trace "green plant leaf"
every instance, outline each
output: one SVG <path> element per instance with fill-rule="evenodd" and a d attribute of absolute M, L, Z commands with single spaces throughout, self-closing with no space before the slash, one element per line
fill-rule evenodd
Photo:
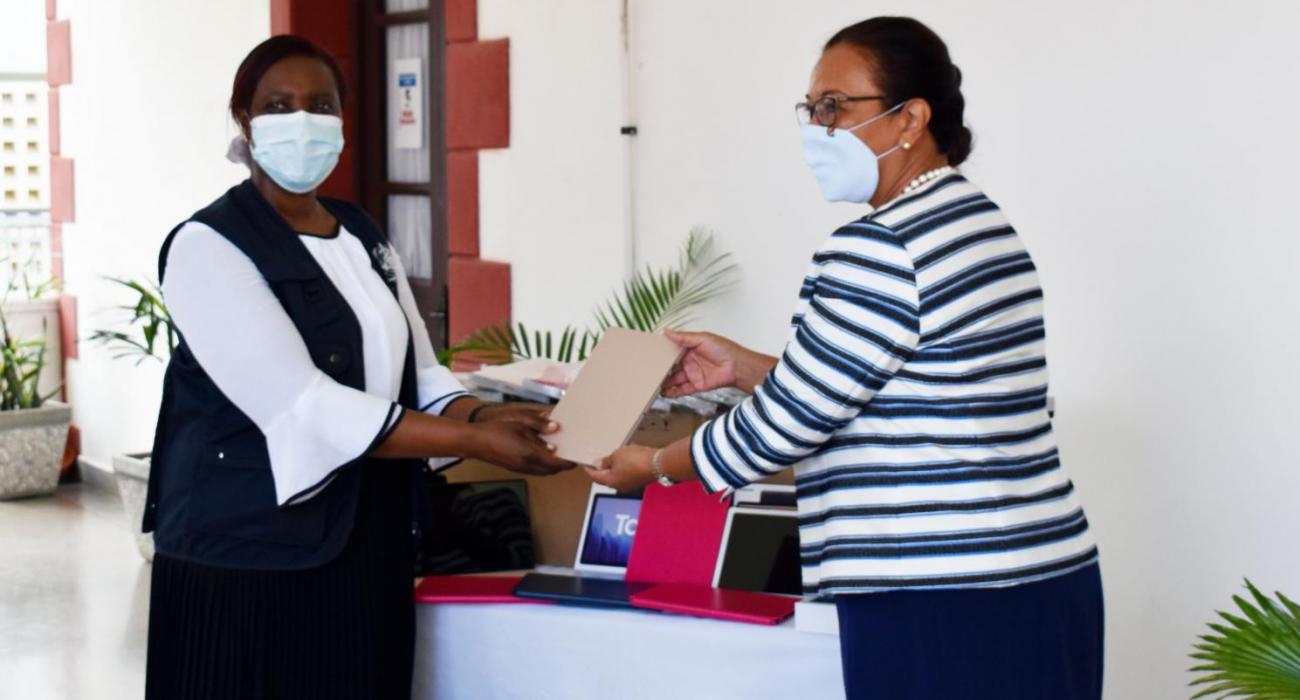
<path fill-rule="evenodd" d="M 1245 585 L 1251 596 L 1232 596 L 1240 615 L 1223 612 L 1216 613 L 1228 625 L 1212 622 L 1207 625 L 1214 633 L 1200 635 L 1191 658 L 1206 662 L 1191 668 L 1192 673 L 1200 674 L 1190 682 L 1193 687 L 1204 685 L 1194 697 L 1300 698 L 1300 608 L 1280 593 L 1275 594 L 1280 604 L 1265 596 L 1247 578 Z"/>
<path fill-rule="evenodd" d="M 45 343 L 42 338 L 32 339 L 19 338 L 11 334 L 2 304 L 0 304 L 0 334 L 2 338 L 0 345 L 0 410 L 10 410 L 39 407 L 44 399 L 38 391 L 40 376 L 45 364 Z M 14 288 L 14 282 L 11 278 L 10 288 L 5 295 Z"/>
<path fill-rule="evenodd" d="M 579 330 L 567 325 L 557 336 L 554 332 L 537 330 L 530 333 L 523 324 L 490 326 L 476 331 L 467 338 L 439 353 L 439 361 L 449 365 L 458 357 L 470 352 L 478 361 L 505 362 L 541 357 L 566 362 L 585 360 L 603 332 L 612 326 L 650 332 L 681 328 L 694 320 L 693 313 L 697 307 L 727 292 L 735 286 L 737 269 L 729 254 L 716 253 L 713 234 L 699 227 L 691 231 L 679 252 L 677 266 L 658 270 L 648 266 L 628 279 L 608 298 L 596 306 L 592 313 L 595 330 Z"/>
<path fill-rule="evenodd" d="M 559 332 L 557 342 L 555 332 L 539 330 L 530 331 L 520 322 L 513 327 L 505 325 L 490 326 L 477 331 L 464 340 L 448 348 L 440 354 L 440 361 L 449 365 L 458 358 L 470 354 L 475 360 L 490 363 L 501 363 L 536 358 L 545 358 L 563 362 L 571 361 L 575 341 L 580 331 L 567 326 Z"/>
<path fill-rule="evenodd" d="M 151 280 L 139 280 L 114 277 L 105 277 L 104 279 L 133 293 L 133 303 L 117 306 L 117 310 L 121 312 L 123 329 L 99 329 L 92 333 L 91 340 L 108 348 L 112 354 L 113 359 L 135 358 L 137 365 L 148 359 L 163 360 L 157 349 L 159 339 L 165 337 L 168 355 L 175 351 L 178 335 L 167 310 L 159 286 Z M 133 336 L 137 325 L 143 341 L 137 341 Z"/>
<path fill-rule="evenodd" d="M 624 284 L 621 292 L 597 307 L 593 317 L 599 332 L 616 326 L 649 332 L 681 328 L 694 320 L 693 313 L 697 307 L 729 291 L 735 286 L 737 268 L 729 254 L 716 252 L 714 235 L 705 229 L 697 228 L 691 231 L 679 254 L 678 265 L 674 268 L 656 271 L 648 267 L 635 275 Z"/>

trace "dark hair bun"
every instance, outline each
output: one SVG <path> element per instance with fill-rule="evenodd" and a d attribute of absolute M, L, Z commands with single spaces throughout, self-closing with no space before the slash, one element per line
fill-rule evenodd
<path fill-rule="evenodd" d="M 953 63 L 943 40 L 923 23 L 907 17 L 876 17 L 844 28 L 831 37 L 824 49 L 846 43 L 869 55 L 878 82 L 893 104 L 916 98 L 926 99 L 931 109 L 930 131 L 940 151 L 953 166 L 966 161 L 972 150 L 973 135 L 964 123 L 964 98 L 961 91 L 962 75 L 960 69 Z"/>

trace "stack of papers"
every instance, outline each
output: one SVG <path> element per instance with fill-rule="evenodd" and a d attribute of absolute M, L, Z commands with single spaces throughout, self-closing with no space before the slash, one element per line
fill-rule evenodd
<path fill-rule="evenodd" d="M 458 375 L 463 384 L 486 400 L 498 401 L 519 400 L 541 403 L 554 403 L 560 400 L 581 371 L 585 362 L 562 363 L 546 359 L 530 359 L 504 365 L 488 365 L 475 372 Z M 709 417 L 743 401 L 746 395 L 738 390 L 730 388 L 722 388 L 690 396 L 671 399 L 656 397 L 650 410 L 666 412 L 675 411 Z"/>

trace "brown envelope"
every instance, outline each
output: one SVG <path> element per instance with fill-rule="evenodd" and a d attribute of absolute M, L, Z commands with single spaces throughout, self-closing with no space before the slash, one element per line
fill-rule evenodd
<path fill-rule="evenodd" d="M 662 335 L 617 328 L 607 330 L 550 416 L 562 426 L 560 431 L 545 438 L 557 448 L 557 456 L 581 464 L 593 465 L 626 443 L 659 393 L 660 386 L 681 355 L 681 348 Z"/>

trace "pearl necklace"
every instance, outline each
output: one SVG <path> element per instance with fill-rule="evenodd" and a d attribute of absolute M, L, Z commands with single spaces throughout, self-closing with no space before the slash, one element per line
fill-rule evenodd
<path fill-rule="evenodd" d="M 946 165 L 923 173 L 915 178 L 903 189 L 902 194 L 908 194 L 933 181 L 945 176 L 956 172 L 956 168 L 950 165 Z"/>

